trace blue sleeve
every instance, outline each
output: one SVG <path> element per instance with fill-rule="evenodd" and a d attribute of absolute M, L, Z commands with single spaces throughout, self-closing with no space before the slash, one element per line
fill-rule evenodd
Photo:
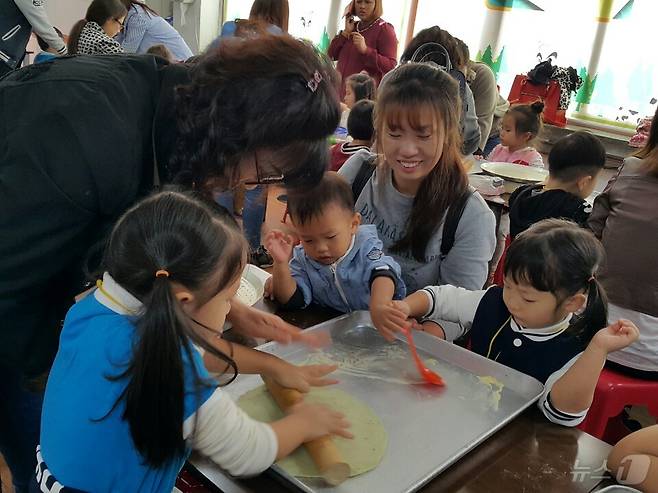
<path fill-rule="evenodd" d="M 192 358 L 191 362 L 184 350 L 182 352 L 184 375 L 184 385 L 185 389 L 184 404 L 184 419 L 188 418 L 194 414 L 198 408 L 210 398 L 217 386 L 205 367 L 202 356 L 194 346 L 190 344 Z M 198 382 L 195 377 L 195 373 L 198 378 Z"/>
<path fill-rule="evenodd" d="M 145 11 L 139 12 L 137 7 L 132 7 L 125 21 L 125 30 L 123 34 L 122 47 L 126 53 L 136 53 L 143 39 L 147 29 L 148 15 Z"/>
<path fill-rule="evenodd" d="M 398 300 L 403 299 L 406 295 L 406 287 L 401 276 L 401 266 L 391 257 L 383 254 L 383 243 L 378 239 L 369 243 L 364 250 L 366 266 L 365 275 L 369 287 L 376 277 L 384 276 L 393 280 L 395 287 L 394 299 Z"/>
<path fill-rule="evenodd" d="M 303 248 L 300 246 L 296 246 L 293 252 L 293 257 L 290 262 L 291 275 L 296 282 L 298 289 L 303 293 L 304 304 L 303 308 L 307 307 L 312 301 L 312 288 L 309 276 L 307 270 L 307 264 L 305 260 L 305 254 Z"/>

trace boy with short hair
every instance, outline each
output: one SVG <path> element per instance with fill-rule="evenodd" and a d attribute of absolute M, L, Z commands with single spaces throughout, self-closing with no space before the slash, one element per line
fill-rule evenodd
<path fill-rule="evenodd" d="M 597 178 L 605 165 L 606 153 L 601 141 L 592 134 L 583 131 L 573 133 L 557 141 L 549 153 L 549 176 L 544 184 L 525 185 L 517 189 L 510 197 L 510 235 L 511 239 L 535 223 L 548 218 L 561 218 L 571 220 L 584 227 L 593 207 L 585 199 L 593 192 Z"/>
<path fill-rule="evenodd" d="M 347 123 L 348 134 L 354 139 L 350 142 L 335 144 L 331 149 L 331 171 L 338 171 L 345 161 L 355 153 L 361 149 L 369 150 L 372 144 L 374 131 L 373 116 L 374 102 L 369 100 L 360 100 L 354 104 L 350 111 Z"/>
<path fill-rule="evenodd" d="M 343 178 L 332 172 L 327 172 L 318 186 L 304 193 L 288 195 L 288 212 L 302 244 L 293 248 L 293 239 L 280 231 L 274 230 L 267 235 L 265 243 L 274 261 L 270 294 L 287 308 L 304 308 L 312 302 L 344 312 L 371 309 L 378 310 L 390 305 L 391 299 L 402 299 L 406 291 L 401 275 L 400 266 L 390 257 L 383 254 L 383 246 L 374 225 L 360 225 L 360 215 L 354 211 L 354 202 L 351 188 Z"/>

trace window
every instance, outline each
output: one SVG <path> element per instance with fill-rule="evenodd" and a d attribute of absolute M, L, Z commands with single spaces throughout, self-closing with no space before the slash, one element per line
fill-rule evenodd
<path fill-rule="evenodd" d="M 655 21 L 658 17 L 658 3 L 654 0 L 636 0 L 632 2 L 614 2 L 610 21 L 607 26 L 591 100 L 587 108 L 587 114 L 592 117 L 628 124 L 635 126 L 639 118 L 654 115 L 656 108 L 654 98 L 658 98 L 658 66 L 653 50 L 655 43 Z"/>
<path fill-rule="evenodd" d="M 326 1 L 289 0 L 289 24 L 288 28 L 289 32 L 292 36 L 309 40 L 317 45 L 321 43 L 329 16 L 330 2 Z M 240 0 L 228 0 L 226 3 L 226 10 L 225 21 L 239 19 L 248 19 L 251 8 L 251 2 Z"/>

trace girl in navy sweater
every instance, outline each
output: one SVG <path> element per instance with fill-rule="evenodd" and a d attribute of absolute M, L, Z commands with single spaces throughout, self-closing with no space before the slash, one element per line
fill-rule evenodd
<path fill-rule="evenodd" d="M 608 353 L 625 347 L 638 338 L 638 328 L 628 320 L 619 320 L 607 326 L 606 296 L 594 275 L 603 259 L 602 246 L 591 233 L 568 221 L 549 219 L 537 223 L 519 235 L 511 245 L 506 259 L 504 287 L 493 286 L 487 290 L 471 291 L 449 285 L 427 287 L 407 297 L 403 302 L 392 301 L 388 309 L 386 329 L 396 331 L 408 326 L 407 317 L 416 317 L 424 321 L 446 320 L 459 323 L 469 333 L 471 349 L 479 354 L 534 377 L 546 386 L 538 404 L 549 420 L 568 426 L 576 426 L 582 422 L 592 401 L 594 390 Z M 434 334 L 443 337 L 444 333 L 437 322 Z"/>

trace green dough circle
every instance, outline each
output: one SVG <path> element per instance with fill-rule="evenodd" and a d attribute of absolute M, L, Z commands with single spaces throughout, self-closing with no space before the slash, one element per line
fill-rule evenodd
<path fill-rule="evenodd" d="M 305 402 L 323 404 L 344 414 L 351 425 L 350 431 L 354 434 L 354 438 L 350 439 L 334 436 L 333 439 L 343 458 L 350 466 L 350 477 L 357 476 L 373 469 L 381 462 L 387 447 L 388 435 L 378 416 L 366 405 L 342 390 L 328 387 L 322 388 L 315 387 L 305 397 Z M 259 421 L 270 422 L 281 419 L 284 415 L 263 385 L 246 393 L 239 398 L 238 405 L 250 416 Z M 309 454 L 304 447 L 300 447 L 292 454 L 276 463 L 290 475 L 300 477 L 321 477 Z"/>

